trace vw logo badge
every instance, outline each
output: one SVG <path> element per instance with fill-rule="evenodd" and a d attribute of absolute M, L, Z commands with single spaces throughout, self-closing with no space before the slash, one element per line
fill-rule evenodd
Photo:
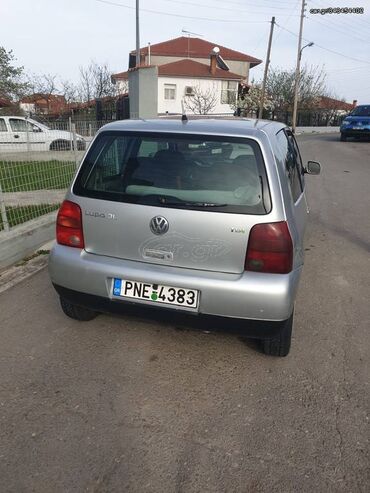
<path fill-rule="evenodd" d="M 166 233 L 169 229 L 169 224 L 167 220 L 167 219 L 162 216 L 156 216 L 151 219 L 150 224 L 150 228 L 153 233 L 157 235 L 161 235 Z"/>

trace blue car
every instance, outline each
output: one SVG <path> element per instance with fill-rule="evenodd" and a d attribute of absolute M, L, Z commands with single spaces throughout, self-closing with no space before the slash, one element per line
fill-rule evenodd
<path fill-rule="evenodd" d="M 344 119 L 340 127 L 341 134 L 340 139 L 342 141 L 346 141 L 347 137 L 358 137 L 365 136 L 370 137 L 370 105 L 359 105 Z"/>

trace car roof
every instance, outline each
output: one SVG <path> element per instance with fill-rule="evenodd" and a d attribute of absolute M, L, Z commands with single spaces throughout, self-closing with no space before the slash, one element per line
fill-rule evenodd
<path fill-rule="evenodd" d="M 101 131 L 126 131 L 176 133 L 197 134 L 240 136 L 257 136 L 262 133 L 270 135 L 274 135 L 281 129 L 287 127 L 283 123 L 266 120 L 232 117 L 226 118 L 198 117 L 188 116 L 188 120 L 182 122 L 181 115 L 176 117 L 171 117 L 151 119 L 140 119 L 116 121 L 108 124 L 102 127 Z"/>

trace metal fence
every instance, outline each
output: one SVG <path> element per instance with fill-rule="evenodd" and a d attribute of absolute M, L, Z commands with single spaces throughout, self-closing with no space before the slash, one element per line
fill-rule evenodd
<path fill-rule="evenodd" d="M 47 123 L 21 117 L 6 117 L 0 116 L 0 235 L 4 235 L 12 229 L 21 224 L 57 210 L 81 160 L 92 139 L 99 128 L 107 122 L 65 120 Z"/>

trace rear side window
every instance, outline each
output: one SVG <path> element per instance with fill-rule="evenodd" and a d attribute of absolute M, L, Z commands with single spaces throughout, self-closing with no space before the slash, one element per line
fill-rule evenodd
<path fill-rule="evenodd" d="M 141 133 L 107 133 L 100 134 L 91 148 L 76 180 L 73 191 L 78 195 L 118 201 L 160 206 L 182 207 L 198 209 L 207 205 L 207 210 L 242 213 L 265 214 L 271 210 L 270 198 L 264 164 L 259 146 L 254 140 L 222 137 L 204 137 L 197 135 Z"/>
<path fill-rule="evenodd" d="M 27 127 L 29 132 L 33 130 L 33 126 L 28 122 L 24 120 L 11 118 L 12 119 L 9 119 L 10 126 L 13 132 L 27 132 Z"/>
<path fill-rule="evenodd" d="M 289 135 L 282 129 L 276 134 L 280 159 L 282 159 L 285 164 L 285 169 L 294 202 L 296 202 L 302 193 L 303 189 L 302 174 L 302 166 L 299 151 L 294 139 L 293 135 Z"/>
<path fill-rule="evenodd" d="M 0 118 L 0 132 L 7 132 L 7 128 L 5 122 L 5 120 Z"/>

